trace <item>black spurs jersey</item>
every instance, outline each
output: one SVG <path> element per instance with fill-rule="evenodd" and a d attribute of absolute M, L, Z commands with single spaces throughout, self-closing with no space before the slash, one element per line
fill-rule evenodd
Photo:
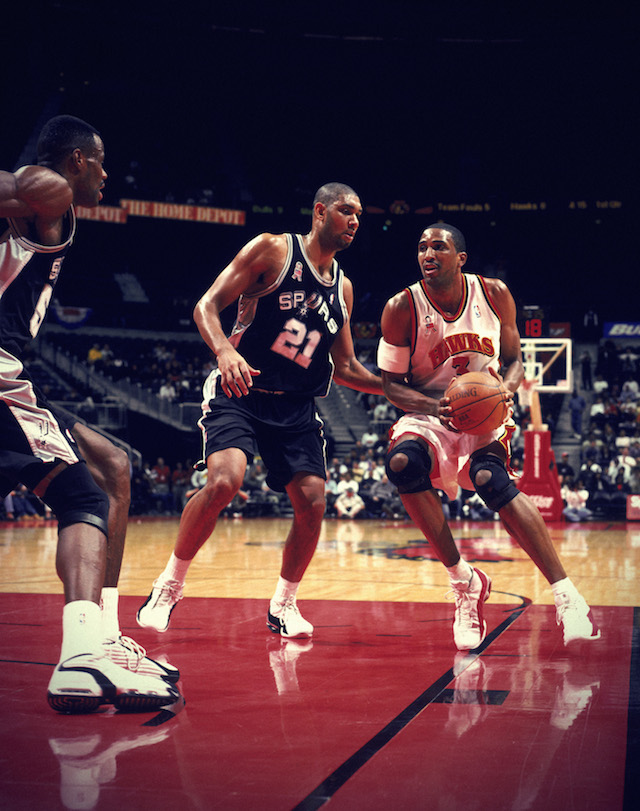
<path fill-rule="evenodd" d="M 332 278 L 329 282 L 320 276 L 306 255 L 301 235 L 287 234 L 288 255 L 281 272 L 269 288 L 253 296 L 243 294 L 238 301 L 238 310 L 230 341 L 253 367 L 260 370 L 261 374 L 253 379 L 256 389 L 322 397 L 329 392 L 334 366 L 329 352 L 334 339 L 349 316 L 343 294 L 343 272 L 334 258 Z"/>
<path fill-rule="evenodd" d="M 74 210 L 70 208 L 62 226 L 66 228 L 66 237 L 59 246 L 43 246 L 20 234 L 13 219 L 8 220 L 8 228 L 0 238 L 0 346 L 19 359 L 25 345 L 36 336 L 47 311 L 63 260 L 73 240 L 76 222 Z"/>

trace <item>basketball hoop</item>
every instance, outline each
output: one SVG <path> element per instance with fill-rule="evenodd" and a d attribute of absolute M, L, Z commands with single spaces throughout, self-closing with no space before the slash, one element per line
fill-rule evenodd
<path fill-rule="evenodd" d="M 519 403 L 530 410 L 531 429 L 541 431 L 547 428 L 542 422 L 540 399 L 540 392 L 565 392 L 570 391 L 572 376 L 571 339 L 526 338 L 521 340 L 524 371 L 525 377 L 518 391 Z"/>

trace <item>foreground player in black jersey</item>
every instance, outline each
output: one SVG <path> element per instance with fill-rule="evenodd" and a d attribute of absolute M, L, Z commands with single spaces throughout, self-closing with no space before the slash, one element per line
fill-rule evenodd
<path fill-rule="evenodd" d="M 381 394 L 381 380 L 356 360 L 350 328 L 354 289 L 334 258 L 354 240 L 362 210 L 358 195 L 345 184 L 329 183 L 319 189 L 314 199 L 311 230 L 307 235 L 263 234 L 250 241 L 226 267 L 197 304 L 194 316 L 200 333 L 217 358 L 217 367 L 205 382 L 201 425 L 208 476 L 206 485 L 185 505 L 175 547 L 165 569 L 154 583 L 152 592 L 137 614 L 140 626 L 166 631 L 173 608 L 181 598 L 187 571 L 193 558 L 212 533 L 221 510 L 228 505 L 241 486 L 248 463 L 259 453 L 268 471 L 267 483 L 272 489 L 287 492 L 294 510 L 293 523 L 285 544 L 280 578 L 268 610 L 267 623 L 271 630 L 285 637 L 310 637 L 314 627 L 302 617 L 295 603 L 298 587 L 317 545 L 325 508 L 326 472 L 322 428 L 313 397 L 327 395 L 333 376 L 338 383 L 365 392 Z M 237 317 L 229 338 L 224 334 L 220 312 L 237 300 Z"/>
<path fill-rule="evenodd" d="M 123 551 L 128 504 L 128 461 L 125 454 L 95 432 L 58 414 L 31 378 L 22 361 L 24 346 L 35 337 L 45 316 L 67 251 L 73 241 L 76 223 L 74 204 L 92 208 L 99 204 L 105 180 L 103 142 L 96 129 L 73 116 L 59 116 L 46 123 L 38 142 L 38 165 L 26 166 L 13 173 L 0 171 L 0 216 L 8 220 L 0 239 L 0 495 L 4 495 L 21 481 L 51 507 L 59 523 L 56 569 L 64 585 L 63 637 L 60 661 L 50 681 L 48 696 L 52 708 L 65 712 L 88 712 L 108 702 L 122 709 L 153 709 L 175 701 L 180 695 L 165 680 L 177 681 L 178 671 L 150 660 L 136 643 L 121 637 L 117 617 L 117 583 Z M 110 603 L 101 614 L 101 595 Z"/>

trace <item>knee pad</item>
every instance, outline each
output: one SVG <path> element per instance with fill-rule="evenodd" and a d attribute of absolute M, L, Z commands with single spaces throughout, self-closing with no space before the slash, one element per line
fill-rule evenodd
<path fill-rule="evenodd" d="M 385 467 L 388 478 L 398 489 L 399 494 L 407 494 L 421 492 L 432 489 L 429 473 L 431 469 L 431 461 L 427 449 L 420 443 L 415 440 L 405 440 L 394 446 L 387 455 L 385 461 Z M 406 465 L 401 471 L 392 471 L 390 464 L 391 459 L 399 453 L 406 455 L 408 460 Z"/>
<path fill-rule="evenodd" d="M 497 512 L 516 497 L 520 491 L 509 477 L 505 464 L 499 457 L 491 454 L 486 454 L 473 459 L 470 466 L 470 475 L 479 496 L 492 511 Z M 490 474 L 488 480 L 481 484 L 477 484 L 477 478 L 483 470 Z"/>
<path fill-rule="evenodd" d="M 94 481 L 84 462 L 80 462 L 67 467 L 54 477 L 42 495 L 42 499 L 53 511 L 58 521 L 59 530 L 71 525 L 79 523 L 85 523 L 96 527 L 108 537 L 108 521 L 109 501 L 107 496 Z"/>

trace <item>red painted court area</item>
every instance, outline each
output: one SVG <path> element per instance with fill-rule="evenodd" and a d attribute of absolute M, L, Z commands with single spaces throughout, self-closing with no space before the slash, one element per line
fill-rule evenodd
<path fill-rule="evenodd" d="M 63 597 L 50 595 L 0 594 L 2 731 L 2 807 L 13 809 L 266 809 L 475 809 L 623 809 L 626 762 L 638 749 L 627 729 L 634 616 L 633 608 L 595 607 L 604 638 L 575 656 L 564 651 L 551 606 L 530 606 L 527 601 L 485 606 L 490 632 L 479 655 L 456 653 L 451 640 L 451 604 L 304 601 L 304 609 L 317 625 L 313 641 L 283 641 L 266 631 L 263 600 L 186 598 L 176 611 L 171 630 L 163 635 L 122 625 L 156 657 L 164 655 L 184 673 L 180 684 L 187 706 L 158 714 L 115 715 L 112 710 L 82 717 L 53 714 L 45 699 L 47 682 L 59 650 L 59 617 Z M 121 597 L 121 618 L 133 617 L 140 598 Z"/>

